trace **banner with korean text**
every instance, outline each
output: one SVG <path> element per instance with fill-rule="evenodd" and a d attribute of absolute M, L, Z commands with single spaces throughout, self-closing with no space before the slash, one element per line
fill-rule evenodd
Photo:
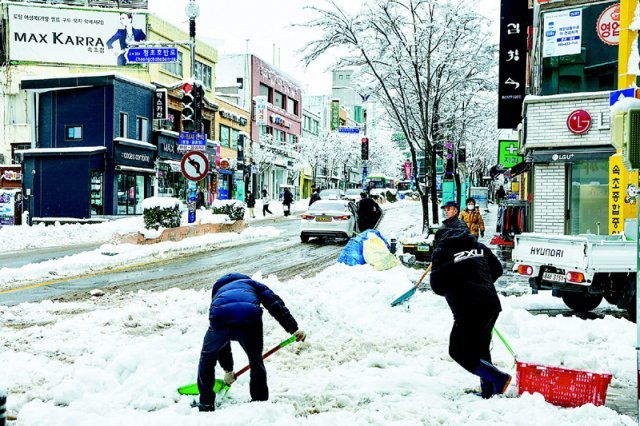
<path fill-rule="evenodd" d="M 15 62 L 24 62 L 108 66 L 127 65 L 126 52 L 131 41 L 137 42 L 146 40 L 146 14 L 106 10 L 13 5 L 8 5 L 8 26 L 7 39 L 9 60 Z"/>

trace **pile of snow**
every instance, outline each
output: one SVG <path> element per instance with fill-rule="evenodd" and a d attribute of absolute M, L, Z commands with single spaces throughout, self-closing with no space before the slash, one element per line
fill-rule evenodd
<path fill-rule="evenodd" d="M 623 97 L 615 102 L 610 108 L 611 113 L 612 117 L 619 113 L 627 112 L 632 109 L 636 109 L 640 108 L 640 99 L 632 97 Z"/>
<path fill-rule="evenodd" d="M 28 264 L 18 268 L 0 268 L 0 291 L 16 288 L 28 282 L 45 280 L 67 276 L 75 276 L 111 268 L 121 267 L 139 262 L 147 263 L 155 260 L 166 259 L 190 252 L 199 252 L 254 240 L 264 240 L 278 237 L 281 231 L 273 227 L 253 227 L 245 229 L 242 233 L 215 233 L 189 238 L 176 242 L 170 241 L 149 245 L 118 244 L 120 245 L 106 244 L 97 249 L 76 254 L 53 260 Z"/>
<path fill-rule="evenodd" d="M 250 404 L 248 374 L 241 376 L 226 397 L 218 399 L 215 413 L 200 413 L 189 405 L 193 398 L 176 394 L 176 387 L 194 382 L 202 339 L 208 325 L 209 291 L 173 289 L 157 293 L 140 291 L 134 294 L 112 294 L 79 303 L 44 302 L 0 309 L 0 365 L 4 366 L 0 384 L 7 386 L 11 394 L 9 410 L 23 424 L 69 425 L 156 424 L 428 424 L 449 425 L 472 424 L 600 424 L 633 425 L 635 421 L 606 407 L 587 406 L 567 410 L 547 404 L 540 395 L 516 397 L 515 379 L 506 396 L 483 400 L 464 391 L 478 386 L 478 379 L 454 363 L 447 354 L 451 315 L 444 299 L 429 292 L 416 294 L 408 306 L 391 308 L 389 302 L 410 286 L 409 271 L 401 267 L 377 273 L 368 265 L 352 267 L 334 265 L 309 280 L 298 277 L 286 282 L 255 275 L 282 297 L 307 335 L 307 342 L 290 345 L 268 359 L 270 401 Z M 588 321 L 572 318 L 535 316 L 514 305 L 518 298 L 502 298 L 504 309 L 497 326 L 524 361 L 614 374 L 611 388 L 636 401 L 635 325 L 623 319 L 610 318 Z M 266 312 L 264 318 L 265 351 L 288 336 Z M 495 340 L 492 355 L 498 367 L 513 372 L 513 360 L 501 343 Z M 234 341 L 232 345 L 236 370 L 247 364 L 243 352 Z"/>
<path fill-rule="evenodd" d="M 211 207 L 216 208 L 220 208 L 226 206 L 233 206 L 234 208 L 245 207 L 245 203 L 239 200 L 214 200 L 214 201 L 211 205 Z"/>
<path fill-rule="evenodd" d="M 167 208 L 172 208 L 178 205 L 180 211 L 184 211 L 184 206 L 182 202 L 178 198 L 172 197 L 150 197 L 143 200 L 142 205 L 143 210 L 158 207 L 162 209 Z"/>
<path fill-rule="evenodd" d="M 5 226 L 0 229 L 0 253 L 38 248 L 57 247 L 92 244 L 98 244 L 110 241 L 117 235 L 137 232 L 145 227 L 141 216 L 118 219 L 97 224 L 64 224 L 56 223 L 52 225 L 39 224 L 31 226 Z"/>

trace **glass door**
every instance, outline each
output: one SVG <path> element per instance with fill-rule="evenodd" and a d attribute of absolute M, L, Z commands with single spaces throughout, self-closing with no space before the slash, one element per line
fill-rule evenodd
<path fill-rule="evenodd" d="M 585 234 L 608 234 L 608 164 L 608 160 L 592 160 L 590 161 L 576 162 L 571 166 L 570 181 L 570 201 L 568 229 L 570 235 Z"/>
<path fill-rule="evenodd" d="M 96 171 L 90 171 L 90 211 L 92 215 L 100 215 L 104 214 L 103 209 L 103 173 Z"/>

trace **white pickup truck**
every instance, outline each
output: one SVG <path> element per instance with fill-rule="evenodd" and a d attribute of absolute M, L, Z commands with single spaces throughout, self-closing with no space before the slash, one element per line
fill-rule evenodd
<path fill-rule="evenodd" d="M 636 268 L 636 241 L 628 241 L 624 235 L 602 236 L 591 235 L 563 236 L 534 233 L 525 233 L 515 237 L 515 243 L 512 255 L 514 263 L 514 271 L 523 276 L 529 277 L 529 282 L 535 295 L 540 289 L 551 289 L 554 296 L 561 297 L 567 306 L 573 310 L 585 312 L 595 309 L 604 297 L 608 302 L 628 311 L 635 319 Z"/>

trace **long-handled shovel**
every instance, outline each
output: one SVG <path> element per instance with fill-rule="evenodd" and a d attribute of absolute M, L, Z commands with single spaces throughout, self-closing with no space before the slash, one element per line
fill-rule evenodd
<path fill-rule="evenodd" d="M 399 305 L 413 296 L 422 282 L 423 280 L 430 271 L 433 264 L 430 264 L 420 278 L 416 284 L 411 289 L 404 293 L 393 301 L 391 303 L 392 307 Z"/>
<path fill-rule="evenodd" d="M 293 334 L 292 336 L 283 341 L 279 344 L 263 354 L 261 358 L 265 359 L 282 348 L 296 341 L 297 337 Z M 182 395 L 199 395 L 199 391 L 197 383 L 187 385 L 177 388 L 178 393 Z M 216 394 L 222 391 L 228 392 L 229 388 L 222 379 L 216 379 L 214 385 L 213 389 Z M 247 365 L 236 372 L 234 376 L 238 377 L 250 369 L 250 365 Z"/>

